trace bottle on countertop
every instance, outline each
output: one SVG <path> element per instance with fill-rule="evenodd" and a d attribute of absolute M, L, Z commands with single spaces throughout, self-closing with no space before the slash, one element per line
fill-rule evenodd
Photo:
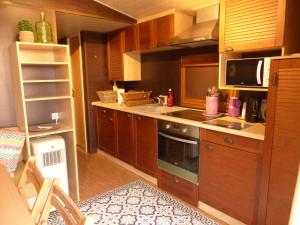
<path fill-rule="evenodd" d="M 118 91 L 118 87 L 116 81 L 114 81 L 113 90 L 114 91 L 118 92 L 116 91 Z"/>
<path fill-rule="evenodd" d="M 174 98 L 173 93 L 171 87 L 168 92 L 167 102 L 167 106 L 170 107 L 172 107 L 174 104 Z"/>

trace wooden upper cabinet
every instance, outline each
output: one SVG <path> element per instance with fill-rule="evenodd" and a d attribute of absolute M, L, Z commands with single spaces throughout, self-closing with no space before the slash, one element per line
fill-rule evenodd
<path fill-rule="evenodd" d="M 138 29 L 137 25 L 134 25 L 129 27 L 124 30 L 125 46 L 125 52 L 137 51 L 139 49 L 138 42 Z"/>
<path fill-rule="evenodd" d="M 133 119 L 133 115 L 130 113 L 123 112 L 119 111 L 116 111 L 117 119 L 117 143 L 118 149 L 117 154 L 119 158 L 120 159 L 130 164 L 135 166 L 136 158 L 134 142 L 134 138 Z"/>
<path fill-rule="evenodd" d="M 171 38 L 174 37 L 174 14 L 169 14 L 171 15 L 164 16 L 154 20 L 153 22 L 154 40 L 154 46 L 158 48 L 168 46 L 168 44 Z"/>
<path fill-rule="evenodd" d="M 267 0 L 248 1 L 226 0 L 220 0 L 220 40 L 219 47 L 220 52 L 229 51 L 240 51 L 264 49 L 271 49 L 283 47 L 284 37 L 285 16 L 286 6 L 286 0 Z"/>
<path fill-rule="evenodd" d="M 299 95 L 300 83 L 300 59 L 284 59 L 280 60 L 273 60 L 271 64 L 270 79 L 278 82 L 271 82 L 269 88 L 267 111 L 266 132 L 266 144 L 265 149 L 271 152 L 268 154 L 270 162 L 270 176 L 268 193 L 266 225 L 275 225 L 288 224 L 289 220 L 290 212 L 294 195 L 300 160 L 300 142 L 299 135 L 300 125 L 299 121 L 300 113 L 300 99 Z"/>
<path fill-rule="evenodd" d="M 122 31 L 117 31 L 108 34 L 107 50 L 108 60 L 108 64 L 109 80 L 123 80 L 124 78 L 123 63 L 123 54 L 125 50 L 124 47 L 124 32 Z"/>
<path fill-rule="evenodd" d="M 135 44 L 134 43 L 134 33 L 132 30 L 128 30 L 127 32 L 128 38 L 127 36 L 127 42 L 125 36 L 127 31 L 122 30 L 123 31 L 116 31 L 108 34 L 107 50 L 108 64 L 109 80 L 114 81 L 136 81 L 141 80 L 141 57 L 139 53 L 129 52 L 125 54 L 126 42 L 128 49 L 133 49 Z"/>
<path fill-rule="evenodd" d="M 136 167 L 141 170 L 155 177 L 157 176 L 157 159 L 158 155 L 157 144 L 157 120 L 153 118 L 135 115 L 135 130 L 136 146 L 137 162 Z"/>
<path fill-rule="evenodd" d="M 149 49 L 154 47 L 154 37 L 153 26 L 153 22 L 152 20 L 150 21 L 143 22 L 139 24 L 138 25 L 139 46 L 139 49 L 142 51 L 146 49 Z"/>

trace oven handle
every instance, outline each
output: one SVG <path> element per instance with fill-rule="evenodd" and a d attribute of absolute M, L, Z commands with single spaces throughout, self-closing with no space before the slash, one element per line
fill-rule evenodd
<path fill-rule="evenodd" d="M 190 144 L 196 145 L 199 143 L 196 141 L 194 141 L 180 138 L 168 135 L 162 132 L 158 132 L 158 134 L 166 138 L 171 139 L 176 141 L 185 143 Z"/>

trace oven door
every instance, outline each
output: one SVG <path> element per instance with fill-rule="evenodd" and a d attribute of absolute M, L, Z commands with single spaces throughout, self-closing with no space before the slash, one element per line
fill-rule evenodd
<path fill-rule="evenodd" d="M 198 178 L 199 156 L 199 140 L 197 139 L 176 134 L 169 133 L 162 131 L 158 131 L 158 165 L 159 167 L 175 174 L 195 183 L 198 183 Z"/>

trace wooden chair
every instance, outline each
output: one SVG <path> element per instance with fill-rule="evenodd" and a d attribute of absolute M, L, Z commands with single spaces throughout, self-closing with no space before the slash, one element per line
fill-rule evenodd
<path fill-rule="evenodd" d="M 33 220 L 36 224 L 40 224 L 40 219 L 42 214 L 50 214 L 50 208 L 48 213 L 44 211 L 51 193 L 53 185 L 53 179 L 44 178 L 40 171 L 37 167 L 35 163 L 35 159 L 32 157 L 30 157 L 27 162 L 24 169 L 17 187 L 20 193 L 24 198 L 28 206 L 28 209 Z M 28 199 L 32 198 L 36 196 L 33 206 L 28 203 Z"/>
<path fill-rule="evenodd" d="M 53 184 L 53 187 L 50 196 L 49 200 L 50 200 L 46 206 L 41 217 L 41 224 L 46 224 L 50 209 L 54 207 L 63 219 L 66 224 L 69 225 L 84 225 L 86 221 L 86 217 L 81 213 L 76 205 L 70 197 L 64 193 L 64 192 L 59 186 L 59 180 L 55 180 Z"/>

